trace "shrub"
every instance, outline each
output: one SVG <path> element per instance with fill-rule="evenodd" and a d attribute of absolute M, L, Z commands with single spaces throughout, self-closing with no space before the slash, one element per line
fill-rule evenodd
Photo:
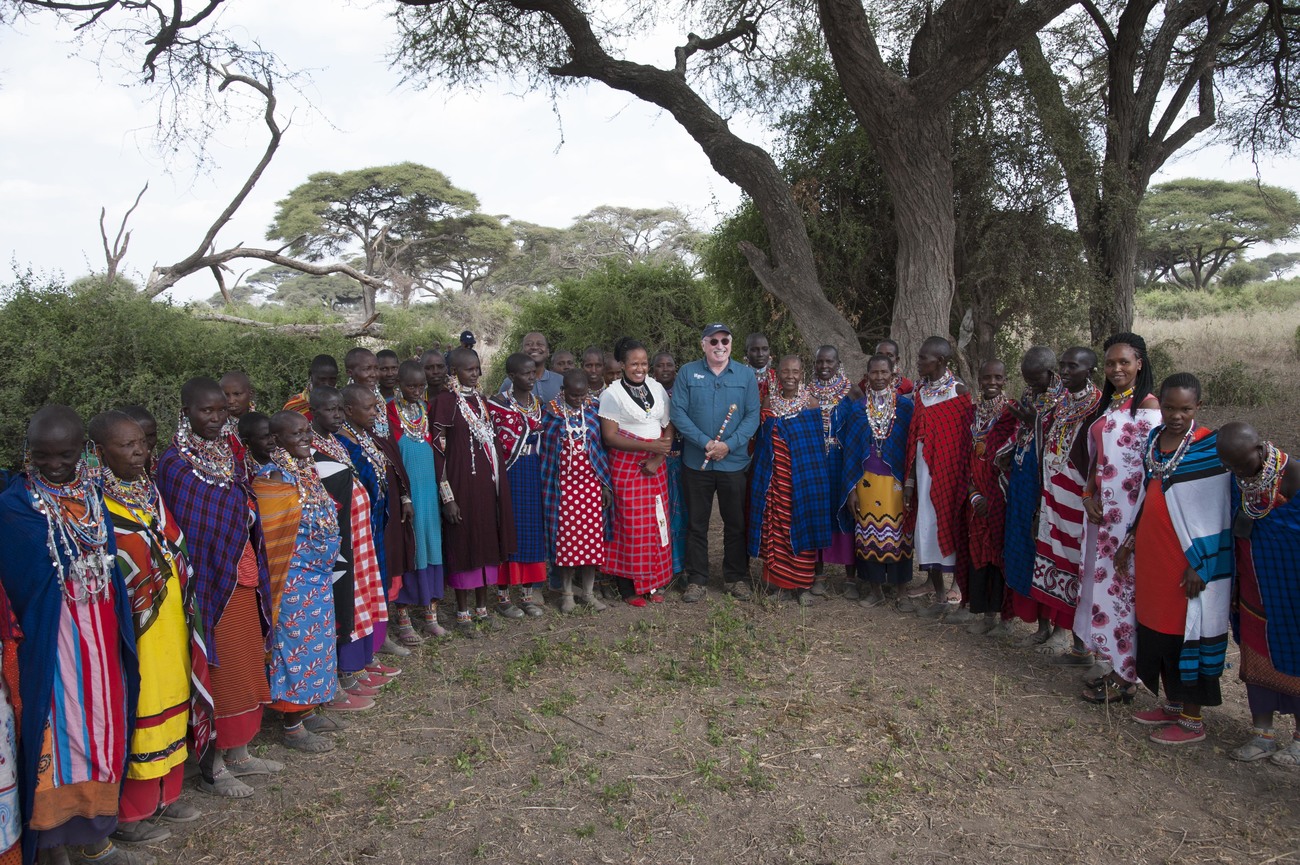
<path fill-rule="evenodd" d="M 232 369 L 244 369 L 255 384 L 259 408 L 276 410 L 303 385 L 311 357 L 324 352 L 340 358 L 354 342 L 332 333 L 315 337 L 246 329 L 229 324 L 199 320 L 185 309 L 102 286 L 79 286 L 75 293 L 55 280 L 43 283 L 26 274 L 0 293 L 0 355 L 11 359 L 0 388 L 0 464 L 18 466 L 27 420 L 36 409 L 51 402 L 69 404 L 86 419 L 100 411 L 130 403 L 145 404 L 159 419 L 161 439 L 171 436 L 179 410 L 179 387 L 186 379 L 199 375 L 217 377 Z"/>
<path fill-rule="evenodd" d="M 1207 405 L 1222 406 L 1260 407 L 1268 403 L 1274 391 L 1265 372 L 1249 366 L 1238 359 L 1218 369 L 1200 374 L 1204 392 L 1204 400 Z"/>

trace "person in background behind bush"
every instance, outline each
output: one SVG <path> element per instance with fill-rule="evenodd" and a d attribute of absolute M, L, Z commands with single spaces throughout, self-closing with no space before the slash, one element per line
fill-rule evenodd
<path fill-rule="evenodd" d="M 336 387 L 339 374 L 338 362 L 332 356 L 325 354 L 319 354 L 312 359 L 309 369 L 309 375 L 307 385 L 303 391 L 290 398 L 284 406 L 284 410 L 296 411 L 304 415 L 311 421 L 310 395 L 311 391 L 321 387 L 332 388 Z"/>

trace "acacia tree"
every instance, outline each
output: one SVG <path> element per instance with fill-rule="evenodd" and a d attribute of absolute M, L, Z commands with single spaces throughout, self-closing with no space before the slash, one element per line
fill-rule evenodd
<path fill-rule="evenodd" d="M 1188 178 L 1157 185 L 1150 190 L 1140 209 L 1142 224 L 1142 257 L 1152 264 L 1156 279 L 1167 278 L 1183 288 L 1205 289 L 1224 265 L 1258 243 L 1271 243 L 1293 237 L 1300 226 L 1300 198 L 1291 190 L 1247 181 L 1233 182 Z"/>
<path fill-rule="evenodd" d="M 1054 32 L 1028 35 L 1017 52 L 1049 140 L 1065 173 L 1080 236 L 1097 284 L 1089 312 L 1093 342 L 1132 326 L 1140 234 L 1140 207 L 1151 179 L 1173 155 L 1224 119 L 1215 90 L 1228 89 L 1234 102 L 1221 129 L 1223 139 L 1251 148 L 1291 146 L 1300 90 L 1295 46 L 1300 38 L 1300 5 L 1278 0 L 1080 0 L 1081 11 Z"/>

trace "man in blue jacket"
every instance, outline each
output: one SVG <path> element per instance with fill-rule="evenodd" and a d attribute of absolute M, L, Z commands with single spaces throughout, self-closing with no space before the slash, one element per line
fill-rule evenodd
<path fill-rule="evenodd" d="M 683 440 L 683 482 L 688 518 L 685 570 L 689 584 L 682 599 L 689 604 L 703 599 L 709 571 L 708 534 L 715 493 L 724 526 L 723 578 L 727 591 L 742 601 L 751 598 L 745 528 L 746 469 L 749 463 L 748 444 L 759 426 L 760 401 L 756 379 L 752 370 L 731 360 L 732 335 L 727 325 L 716 323 L 704 327 L 701 344 L 705 358 L 683 365 L 674 384 L 671 406 L 671 422 Z"/>

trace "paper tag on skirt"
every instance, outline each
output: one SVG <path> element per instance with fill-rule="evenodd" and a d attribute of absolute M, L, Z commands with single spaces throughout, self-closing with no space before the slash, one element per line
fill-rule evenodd
<path fill-rule="evenodd" d="M 663 500 L 661 496 L 655 496 L 655 516 L 659 531 L 661 547 L 666 547 L 670 542 L 667 519 Z"/>

